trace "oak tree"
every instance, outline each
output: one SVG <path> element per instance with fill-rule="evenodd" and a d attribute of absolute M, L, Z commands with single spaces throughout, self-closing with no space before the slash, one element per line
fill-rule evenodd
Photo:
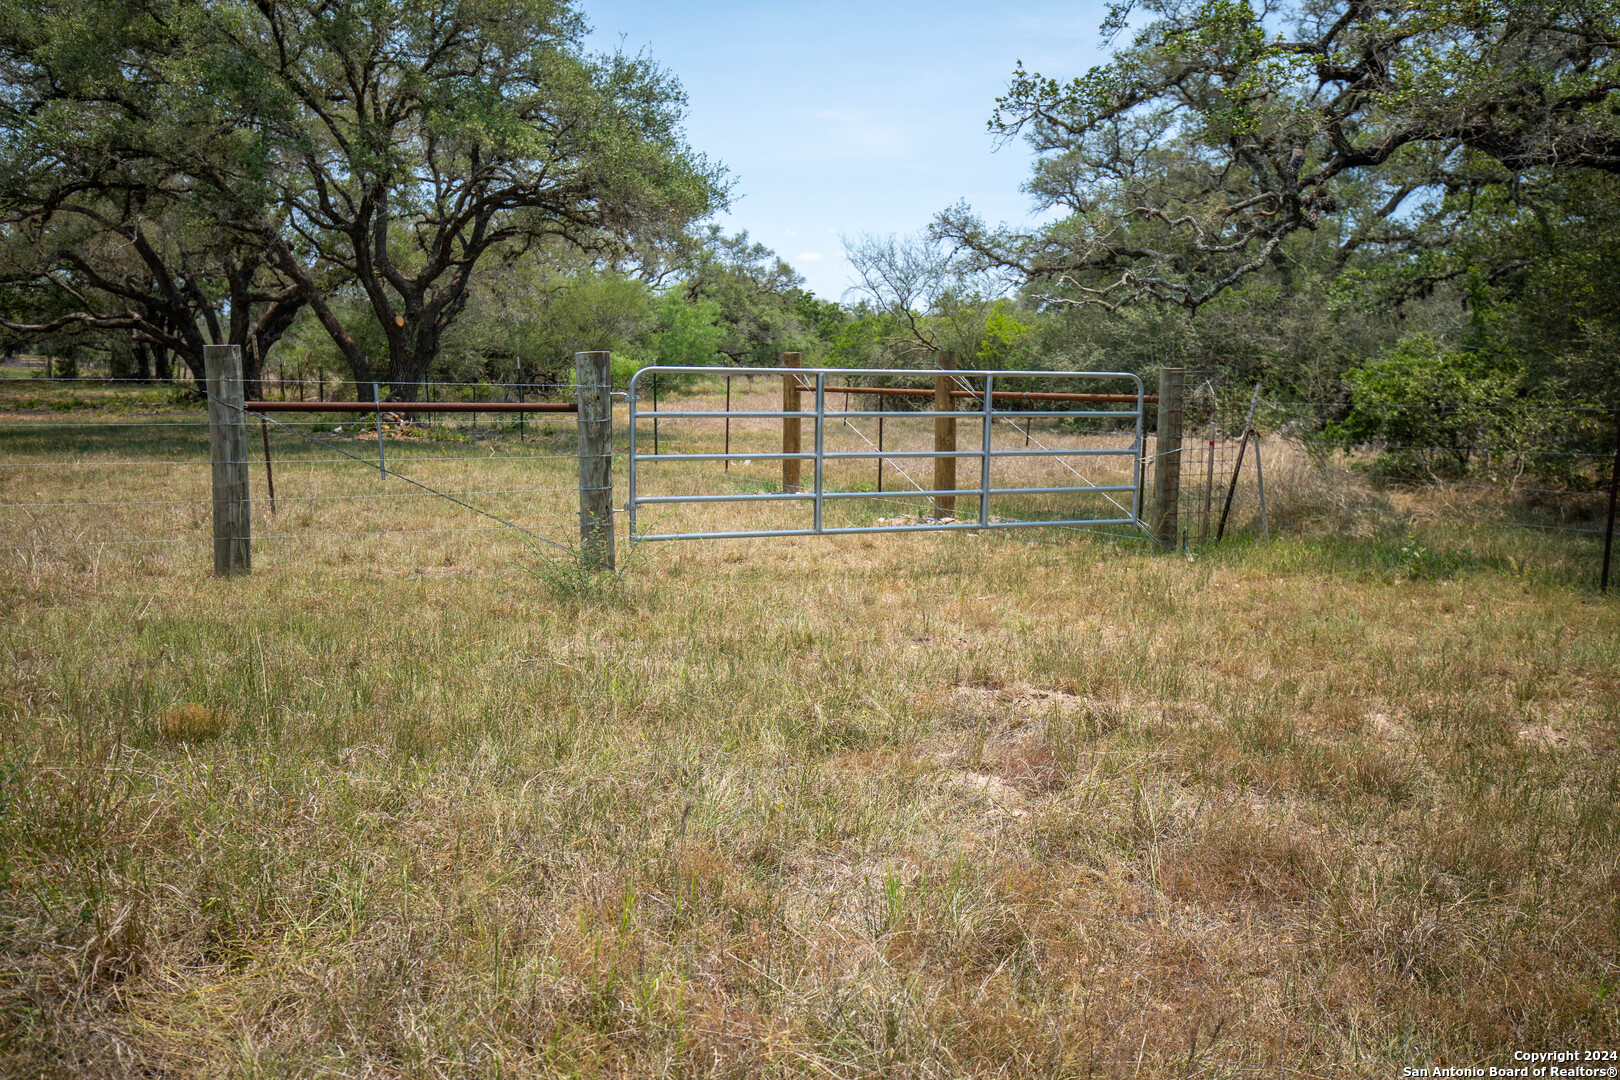
<path fill-rule="evenodd" d="M 1301 0 L 1273 9 L 1241 0 L 1147 0 L 1148 21 L 1109 62 L 1067 82 L 1018 69 L 990 124 L 999 136 L 1025 136 L 1040 157 L 1027 187 L 1042 208 L 1067 211 L 1058 222 L 1032 232 L 988 227 L 963 205 L 938 217 L 934 229 L 980 265 L 1015 271 L 1051 302 L 1109 307 L 1144 298 L 1194 310 L 1279 260 L 1290 235 L 1325 230 L 1343 253 L 1365 248 L 1433 249 L 1450 242 L 1446 197 L 1478 191 L 1539 170 L 1620 172 L 1620 124 L 1614 108 L 1619 81 L 1620 6 L 1611 0 Z M 1109 32 L 1124 33 L 1133 8 L 1125 3 L 1114 8 Z"/>

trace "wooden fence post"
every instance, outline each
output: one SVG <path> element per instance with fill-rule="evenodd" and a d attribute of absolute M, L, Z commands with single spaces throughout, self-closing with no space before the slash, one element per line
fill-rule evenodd
<path fill-rule="evenodd" d="M 1617 496 L 1620 492 L 1620 407 L 1617 407 L 1614 414 L 1615 426 L 1615 447 L 1608 503 L 1600 581 L 1600 593 L 1606 593 L 1610 574 L 1611 551 L 1615 527 Z"/>
<path fill-rule="evenodd" d="M 796 416 L 782 418 L 782 453 L 787 454 L 801 453 L 801 420 Z M 790 370 L 783 377 L 783 412 L 797 412 L 800 408 L 800 385 L 799 376 Z M 796 458 L 783 458 L 782 463 L 782 487 L 784 492 L 796 492 L 800 490 L 801 461 Z M 797 369 L 801 367 L 802 355 L 796 352 L 786 352 L 781 355 L 784 369 Z"/>
<path fill-rule="evenodd" d="M 612 472 L 613 433 L 610 364 L 611 353 L 604 351 L 583 351 L 575 354 L 576 374 L 581 562 L 587 569 L 612 570 L 615 566 Z"/>
<path fill-rule="evenodd" d="M 245 575 L 251 571 L 251 507 L 248 483 L 248 466 L 241 347 L 206 345 L 204 355 L 212 464 L 214 574 L 217 578 Z"/>
<path fill-rule="evenodd" d="M 1157 412 L 1157 435 L 1153 482 L 1152 532 L 1161 544 L 1174 548 L 1177 538 L 1185 380 L 1185 368 L 1161 368 Z"/>
<path fill-rule="evenodd" d="M 934 490 L 947 491 L 956 489 L 956 418 L 936 418 L 935 426 Z M 935 381 L 935 412 L 955 411 L 950 392 L 955 388 L 954 380 L 949 375 L 939 375 Z M 941 517 L 955 514 L 955 496 L 934 496 L 935 511 Z M 942 352 L 937 355 L 939 369 L 951 372 L 958 367 L 954 353 Z"/>

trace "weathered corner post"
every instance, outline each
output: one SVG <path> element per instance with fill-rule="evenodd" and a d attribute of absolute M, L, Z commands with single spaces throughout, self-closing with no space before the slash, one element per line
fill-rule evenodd
<path fill-rule="evenodd" d="M 208 345 L 204 347 L 205 383 L 209 397 L 208 406 L 212 469 L 214 576 L 229 577 L 251 573 L 251 507 L 248 483 L 248 457 L 241 350 L 239 346 Z"/>
<path fill-rule="evenodd" d="M 782 454 L 797 454 L 801 452 L 801 421 L 798 416 L 782 418 Z M 792 370 L 788 370 L 783 377 L 783 412 L 798 412 L 800 408 L 800 377 Z M 782 458 L 782 490 L 789 493 L 800 491 L 801 461 L 796 458 Z M 801 367 L 803 357 L 797 352 L 783 352 L 782 364 L 785 369 L 797 369 Z"/>
<path fill-rule="evenodd" d="M 576 352 L 577 411 L 581 561 L 587 569 L 612 570 L 615 566 L 612 484 L 612 413 L 610 363 L 611 353 L 604 351 Z"/>
<path fill-rule="evenodd" d="M 952 491 L 956 489 L 956 419 L 952 417 L 935 420 L 934 487 L 935 491 Z M 948 375 L 936 376 L 934 409 L 938 412 L 955 411 L 951 393 L 955 389 L 954 380 Z M 955 514 L 955 496 L 934 496 L 935 512 L 941 516 Z M 957 365 L 955 354 L 948 352 L 937 353 L 938 367 L 944 371 L 956 371 Z"/>
<path fill-rule="evenodd" d="M 1174 547 L 1177 538 L 1183 420 L 1185 399 L 1185 368 L 1161 368 L 1157 412 L 1157 438 L 1153 478 L 1152 531 L 1155 538 L 1167 547 Z"/>

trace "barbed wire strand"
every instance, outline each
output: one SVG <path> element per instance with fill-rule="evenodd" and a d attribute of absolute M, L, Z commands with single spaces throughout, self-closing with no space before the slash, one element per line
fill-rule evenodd
<path fill-rule="evenodd" d="M 158 500 L 62 501 L 58 502 L 0 503 L 0 508 L 52 508 L 78 506 L 190 505 L 212 503 L 211 497 L 190 499 Z M 336 501 L 394 498 L 427 498 L 430 494 L 422 492 L 398 492 L 394 493 L 364 493 L 340 495 L 315 495 L 281 494 L 281 500 L 289 502 Z M 497 489 L 449 492 L 450 495 L 495 495 L 568 492 L 576 491 L 576 487 L 557 487 L 551 488 Z"/>
<path fill-rule="evenodd" d="M 486 532 L 502 532 L 502 526 L 474 526 L 452 528 L 374 530 L 256 535 L 252 537 L 253 542 L 321 538 L 354 538 L 358 537 Z M 193 543 L 211 543 L 214 538 L 209 536 L 124 540 L 85 540 L 11 545 L 0 550 L 22 551 L 91 546 L 105 547 Z M 532 525 L 528 528 L 563 530 L 566 526 Z M 527 529 L 517 528 L 521 532 L 534 537 Z M 555 546 L 562 546 L 553 541 L 545 540 Z M 506 524 L 505 529 L 509 530 L 514 527 Z"/>
<path fill-rule="evenodd" d="M 386 467 L 379 458 L 378 468 L 386 475 L 390 475 L 474 512 L 543 543 L 572 554 L 572 550 L 565 545 L 532 532 L 497 515 L 481 509 Z M 288 429 L 293 435 L 344 455 L 369 467 L 372 463 L 367 459 L 348 453 L 341 448 L 318 439 L 308 433 L 289 427 Z M 244 408 L 225 401 L 205 390 L 208 397 L 226 407 L 247 416 L 256 416 L 263 421 L 283 427 L 275 418 L 251 412 Z"/>
<path fill-rule="evenodd" d="M 137 420 L 133 421 L 0 421 L 0 429 L 33 430 L 54 430 L 63 428 L 174 427 L 205 428 L 209 426 L 207 420 L 191 421 L 166 421 Z M 555 423 L 578 423 L 569 415 L 550 413 L 524 414 L 526 424 Z M 282 421 L 284 427 L 337 427 L 332 420 L 317 421 Z M 514 420 L 504 425 L 484 425 L 492 430 L 501 426 L 515 427 L 518 422 Z M 362 417 L 375 414 L 359 414 L 347 412 L 343 415 Z M 457 413 L 456 415 L 473 415 L 468 413 Z"/>
<path fill-rule="evenodd" d="M 201 458 L 178 458 L 155 461 L 122 461 L 104 462 L 92 460 L 25 462 L 0 461 L 0 468 L 49 467 L 167 467 L 179 465 L 212 466 L 212 460 Z M 448 462 L 471 462 L 529 460 L 576 460 L 576 454 L 504 455 L 462 455 L 407 456 L 393 458 L 394 460 L 437 463 Z M 349 454 L 340 447 L 318 440 L 312 440 L 318 445 L 334 450 L 346 456 L 336 459 L 302 458 L 283 458 L 277 463 L 288 466 L 340 463 L 348 460 L 369 461 L 369 459 Z M 227 461 L 220 464 L 255 464 L 259 459 L 251 458 L 244 461 Z M 303 437 L 302 432 L 293 432 Z"/>
<path fill-rule="evenodd" d="M 155 390 L 180 389 L 188 393 L 204 393 L 192 377 L 165 380 L 153 378 L 100 376 L 63 376 L 39 374 L 6 374 L 0 371 L 0 385 L 10 382 L 26 382 L 135 385 Z M 573 389 L 573 383 L 539 381 L 531 382 L 446 381 L 431 380 L 415 384 L 424 388 L 463 387 L 477 387 L 495 389 L 545 389 L 562 390 Z M 337 387 L 357 385 L 352 379 L 319 380 L 262 378 L 260 382 L 261 387 L 276 386 Z M 394 384 L 379 379 L 377 384 L 393 388 Z M 369 386 L 371 382 L 363 382 L 358 385 Z M 761 369 L 762 374 L 771 369 Z"/>

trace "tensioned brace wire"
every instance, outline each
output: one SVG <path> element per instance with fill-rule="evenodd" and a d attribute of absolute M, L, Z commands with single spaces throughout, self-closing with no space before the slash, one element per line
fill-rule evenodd
<path fill-rule="evenodd" d="M 891 459 L 883 458 L 898 473 L 919 492 L 927 490 L 920 484 L 895 461 Z M 864 443 L 874 451 L 879 451 L 878 447 L 851 421 L 846 417 L 841 417 L 843 424 L 851 429 Z M 909 510 L 914 509 L 914 507 L 897 499 L 887 499 L 877 498 L 869 501 L 879 502 Z"/>
<path fill-rule="evenodd" d="M 379 462 L 375 465 L 386 475 L 392 475 L 425 491 L 494 521 L 506 527 L 547 545 L 572 554 L 572 548 L 542 536 L 503 518 L 390 469 Z M 349 453 L 341 448 L 263 414 L 251 412 L 245 408 L 225 401 L 205 390 L 206 397 L 246 416 L 254 416 L 265 422 L 284 428 L 298 437 L 337 452 L 350 459 L 373 468 L 373 463 L 368 459 Z"/>
<path fill-rule="evenodd" d="M 1097 484 L 1070 465 L 1061 456 L 1054 456 L 1053 460 L 1070 472 L 1090 488 L 1099 488 Z M 1124 507 L 1107 492 L 1100 492 L 1104 498 L 1128 517 L 1135 517 L 1129 508 Z M 952 376 L 953 380 L 966 392 L 983 397 L 982 391 L 974 391 L 961 376 Z M 1014 422 L 1004 414 L 996 411 L 992 402 L 991 413 L 994 418 L 1000 419 L 1015 430 L 1019 430 Z M 1042 450 L 1052 450 L 1038 439 L 1029 435 L 1027 431 L 1020 431 Z"/>
<path fill-rule="evenodd" d="M 846 417 L 841 418 L 844 425 L 850 428 L 868 446 L 875 451 L 879 451 L 878 447 L 852 422 Z M 895 461 L 889 460 L 890 466 L 910 483 L 918 491 L 926 490 L 908 473 Z M 887 502 L 893 500 L 881 500 Z"/>
<path fill-rule="evenodd" d="M 845 416 L 840 418 L 843 424 L 850 429 L 872 450 L 881 452 L 878 446 L 862 432 L 860 428 Z M 898 462 L 891 459 L 885 458 L 890 466 L 918 491 L 927 490 L 910 475 Z M 875 501 L 885 502 L 895 506 L 908 507 L 897 500 L 880 499 Z M 964 491 L 964 495 L 970 495 L 973 493 Z"/>

